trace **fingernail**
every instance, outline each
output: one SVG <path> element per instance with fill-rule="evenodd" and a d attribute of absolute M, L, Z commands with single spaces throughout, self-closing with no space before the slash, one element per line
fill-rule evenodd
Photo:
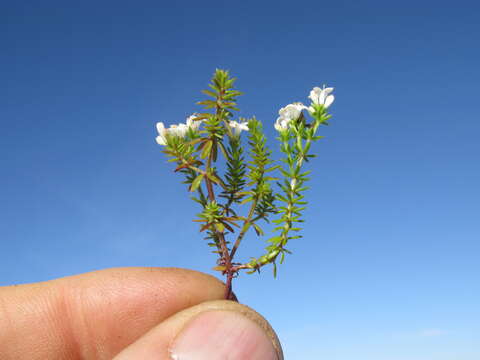
<path fill-rule="evenodd" d="M 197 316 L 187 324 L 174 341 L 171 347 L 171 356 L 172 360 L 222 360 L 226 359 L 233 360 L 243 360 L 247 359 L 258 360 L 278 360 L 277 354 L 272 341 L 256 323 L 240 314 L 233 311 L 207 311 Z"/>

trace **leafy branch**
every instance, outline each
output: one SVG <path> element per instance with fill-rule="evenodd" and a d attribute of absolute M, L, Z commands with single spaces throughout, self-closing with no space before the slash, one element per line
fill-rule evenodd
<path fill-rule="evenodd" d="M 197 194 L 191 198 L 201 205 L 201 211 L 195 221 L 200 223 L 200 232 L 205 232 L 208 245 L 215 248 L 214 253 L 218 255 L 216 270 L 221 272 L 227 277 L 225 297 L 232 298 L 232 281 L 241 269 L 253 274 L 266 264 L 273 264 L 275 277 L 277 270 L 276 261 L 279 256 L 282 264 L 286 253 L 291 253 L 287 248 L 288 241 L 302 237 L 299 233 L 303 221 L 302 214 L 307 203 L 305 199 L 306 183 L 310 172 L 303 169 L 305 164 L 316 156 L 310 152 L 312 143 L 323 137 L 316 135 L 320 125 L 327 125 L 330 116 L 326 111 L 333 101 L 332 88 L 315 88 L 310 92 L 311 106 L 307 107 L 300 103 L 292 103 L 281 109 L 274 127 L 279 133 L 280 149 L 283 154 L 280 164 L 276 165 L 269 150 L 261 122 L 255 118 L 232 120 L 234 112 L 238 110 L 236 100 L 241 93 L 234 88 L 235 78 L 230 77 L 229 72 L 217 69 L 207 90 L 202 92 L 210 98 L 197 103 L 205 107 L 205 112 L 191 115 L 185 124 L 172 125 L 167 130 L 162 123 L 157 123 L 157 142 L 165 147 L 163 151 L 176 166 L 175 171 L 184 174 L 188 190 Z M 233 262 L 238 250 L 251 227 L 257 236 L 264 236 L 264 230 L 259 226 L 260 221 L 270 222 L 272 216 L 277 218 L 273 220 L 275 236 L 269 238 L 264 255 L 244 263 Z M 248 161 L 246 161 L 241 131 L 248 131 Z M 215 164 L 223 165 L 225 169 L 223 180 Z M 233 236 L 235 240 L 231 248 L 226 236 Z M 240 215 L 245 204 L 249 205 L 245 216 Z M 305 113 L 309 114 L 314 119 L 308 124 Z"/>

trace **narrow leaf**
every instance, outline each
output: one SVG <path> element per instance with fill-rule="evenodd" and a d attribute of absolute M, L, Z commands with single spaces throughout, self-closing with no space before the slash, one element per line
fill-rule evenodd
<path fill-rule="evenodd" d="M 193 192 L 197 190 L 197 189 L 200 185 L 202 180 L 203 180 L 204 176 L 204 174 L 199 174 L 193 181 L 191 187 L 190 186 L 190 191 Z"/>
<path fill-rule="evenodd" d="M 202 150 L 201 157 L 202 158 L 204 159 L 208 157 L 210 154 L 213 142 L 210 140 L 206 142 L 205 142 Z"/>

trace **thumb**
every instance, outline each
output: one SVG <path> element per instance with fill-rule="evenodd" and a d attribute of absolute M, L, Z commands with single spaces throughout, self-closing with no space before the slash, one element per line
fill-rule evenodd
<path fill-rule="evenodd" d="M 237 360 L 283 360 L 283 355 L 280 343 L 272 328 L 264 318 L 249 307 L 230 301 L 221 300 L 202 303 L 177 313 L 158 325 L 117 355 L 113 360 L 205 360 L 220 360 L 224 359 Z"/>

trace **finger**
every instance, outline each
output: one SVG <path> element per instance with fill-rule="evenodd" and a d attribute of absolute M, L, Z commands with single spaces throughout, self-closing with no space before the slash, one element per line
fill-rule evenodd
<path fill-rule="evenodd" d="M 209 300 L 222 299 L 225 290 L 224 284 L 212 276 L 189 270 L 170 268 L 118 268 L 89 273 L 36 284 L 5 287 L 0 289 L 0 359 L 43 359 L 110 359 L 154 326 L 178 311 Z"/>
<path fill-rule="evenodd" d="M 114 360 L 221 360 L 225 359 L 236 360 L 283 360 L 283 354 L 279 341 L 272 328 L 264 318 L 253 310 L 243 305 L 230 301 L 221 300 L 202 303 L 178 313 L 161 323 L 119 354 Z"/>

